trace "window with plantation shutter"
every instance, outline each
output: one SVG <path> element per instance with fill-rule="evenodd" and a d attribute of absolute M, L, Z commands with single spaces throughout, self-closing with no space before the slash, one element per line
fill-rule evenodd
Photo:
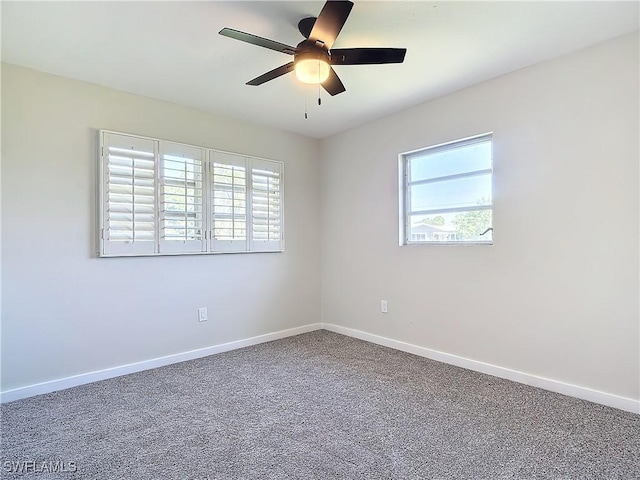
<path fill-rule="evenodd" d="M 212 251 L 248 251 L 247 226 L 247 157 L 220 152 L 212 152 L 211 159 L 211 211 L 212 233 Z"/>
<path fill-rule="evenodd" d="M 251 198 L 252 202 L 251 215 L 251 244 L 252 250 L 260 251 L 269 250 L 282 250 L 282 171 L 280 163 L 256 159 L 251 160 Z"/>
<path fill-rule="evenodd" d="M 258 158 L 164 140 L 105 130 L 99 130 L 99 230 L 97 252 L 102 257 L 119 256 L 171 255 L 237 252 L 278 252 L 284 250 L 283 210 L 284 166 L 282 162 Z"/>
<path fill-rule="evenodd" d="M 102 185 L 102 253 L 107 254 L 151 254 L 156 252 L 157 225 L 156 214 L 156 162 L 157 142 L 152 140 L 104 132 L 102 151 L 103 156 Z"/>
<path fill-rule="evenodd" d="M 191 146 L 164 141 L 161 146 L 160 179 L 160 253 L 190 252 L 201 252 L 206 250 L 204 206 L 203 198 L 204 186 L 204 180 L 205 150 Z"/>

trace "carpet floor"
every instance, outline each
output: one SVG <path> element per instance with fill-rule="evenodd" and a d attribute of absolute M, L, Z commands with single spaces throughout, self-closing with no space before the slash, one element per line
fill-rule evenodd
<path fill-rule="evenodd" d="M 257 479 L 640 479 L 640 415 L 633 414 L 493 377 L 325 331 L 319 331 L 9 403 L 2 405 L 2 479 L 167 479 L 176 480 Z"/>

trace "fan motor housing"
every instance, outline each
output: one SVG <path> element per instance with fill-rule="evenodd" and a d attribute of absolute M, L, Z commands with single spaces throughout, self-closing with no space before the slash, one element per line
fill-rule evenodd
<path fill-rule="evenodd" d="M 330 56 L 328 51 L 324 49 L 306 45 L 306 48 L 298 46 L 299 50 L 294 56 L 294 62 L 298 62 L 304 60 L 316 60 L 323 61 L 330 64 Z"/>

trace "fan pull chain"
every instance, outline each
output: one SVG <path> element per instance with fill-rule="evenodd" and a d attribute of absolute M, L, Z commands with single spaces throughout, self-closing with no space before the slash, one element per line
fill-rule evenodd
<path fill-rule="evenodd" d="M 308 119 L 307 106 L 307 99 L 305 95 L 304 100 L 304 118 L 307 119 Z"/>
<path fill-rule="evenodd" d="M 318 103 L 319 107 L 321 105 L 320 90 L 321 83 L 320 80 L 320 60 L 318 60 L 318 99 Z"/>

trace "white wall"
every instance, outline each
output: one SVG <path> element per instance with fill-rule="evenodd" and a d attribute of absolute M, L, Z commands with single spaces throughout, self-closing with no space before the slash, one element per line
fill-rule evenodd
<path fill-rule="evenodd" d="M 332 137 L 321 142 L 151 99 L 8 65 L 2 67 L 2 391 L 322 321 L 547 378 L 634 399 L 640 398 L 639 263 L 639 59 L 638 35 L 630 35 L 505 76 Z M 283 160 L 286 178 L 286 253 L 175 257 L 98 259 L 94 257 L 95 223 L 96 129 L 113 129 Z M 397 153 L 493 130 L 495 157 L 495 245 L 491 247 L 398 247 Z M 196 308 L 208 306 L 210 322 L 196 322 Z M 379 314 L 379 300 L 389 300 L 389 314 Z"/>
<path fill-rule="evenodd" d="M 8 65 L 2 65 L 2 260 L 2 391 L 209 346 L 320 321 L 319 231 L 319 141 L 210 114 L 160 101 Z M 98 128 L 118 130 L 285 161 L 286 252 L 277 254 L 246 254 L 143 258 L 94 258 L 97 139 Z M 209 322 L 197 323 L 196 312 L 201 305 L 209 308 Z"/>
<path fill-rule="evenodd" d="M 637 34 L 629 35 L 486 82 L 322 141 L 322 322 L 336 324 L 514 370 L 633 399 L 640 398 L 639 267 L 639 51 Z M 494 131 L 494 245 L 459 247 L 398 247 L 397 157 L 399 153 L 490 131 Z M 389 301 L 389 314 L 379 313 L 381 298 Z"/>

